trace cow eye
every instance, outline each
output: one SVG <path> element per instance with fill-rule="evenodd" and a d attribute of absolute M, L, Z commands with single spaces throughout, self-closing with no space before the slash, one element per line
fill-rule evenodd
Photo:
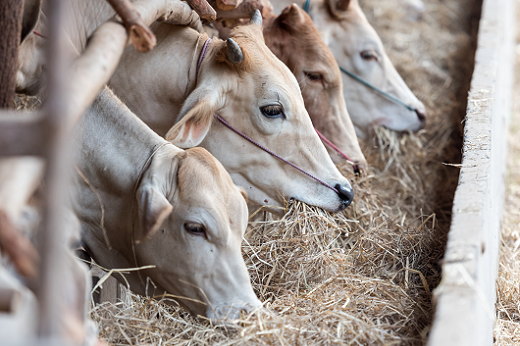
<path fill-rule="evenodd" d="M 360 53 L 360 54 L 363 60 L 370 61 L 376 61 L 376 63 L 379 59 L 378 58 L 378 54 L 373 50 L 365 50 Z"/>
<path fill-rule="evenodd" d="M 318 82 L 323 80 L 324 79 L 322 74 L 318 73 L 308 72 L 304 72 L 305 75 L 309 80 Z"/>
<path fill-rule="evenodd" d="M 260 109 L 264 116 L 268 117 L 269 118 L 285 118 L 285 116 L 283 112 L 283 107 L 279 105 L 269 105 L 267 106 L 261 107 Z"/>
<path fill-rule="evenodd" d="M 205 228 L 204 226 L 198 223 L 195 223 L 189 222 L 184 224 L 184 227 L 186 231 L 194 235 L 205 237 L 206 237 L 206 233 Z"/>

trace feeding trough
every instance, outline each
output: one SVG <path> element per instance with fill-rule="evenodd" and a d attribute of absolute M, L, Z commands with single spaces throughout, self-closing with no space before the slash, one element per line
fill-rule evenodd
<path fill-rule="evenodd" d="M 443 279 L 434 294 L 437 301 L 435 318 L 428 345 L 491 345 L 493 341 L 493 332 L 495 316 L 495 281 L 497 277 L 500 228 L 504 202 L 507 137 L 512 99 L 515 37 L 514 22 L 514 2 L 509 0 L 493 1 L 485 0 L 483 4 L 474 69 L 465 122 L 463 156 L 459 181 L 454 200 L 452 221 L 443 263 Z"/>

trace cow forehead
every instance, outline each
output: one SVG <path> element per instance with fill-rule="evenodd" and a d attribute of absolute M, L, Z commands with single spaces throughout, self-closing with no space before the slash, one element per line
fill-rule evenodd
<path fill-rule="evenodd" d="M 252 71 L 247 75 L 237 79 L 237 85 L 233 91 L 233 95 L 230 99 L 232 103 L 241 104 L 245 101 L 245 108 L 260 106 L 259 107 L 275 103 L 281 104 L 286 110 L 290 110 L 299 114 L 303 107 L 303 100 L 298 82 L 293 74 L 284 66 L 278 70 L 271 65 L 270 67 L 260 68 L 256 71 Z"/>
<path fill-rule="evenodd" d="M 188 153 L 186 157 L 181 164 L 178 175 L 178 185 L 180 202 L 190 210 L 200 215 L 205 214 L 209 219 L 213 219 L 217 227 L 222 227 L 229 222 L 239 223 L 242 224 L 245 217 L 247 219 L 247 207 L 245 201 L 237 187 L 233 183 L 230 176 L 221 164 L 203 148 L 194 148 L 187 151 Z"/>
<path fill-rule="evenodd" d="M 297 82 L 289 68 L 272 53 L 265 44 L 261 31 L 250 26 L 243 26 L 235 29 L 232 35 L 246 55 L 249 67 L 246 73 L 241 74 L 240 78 L 253 79 L 257 84 L 270 83 L 274 83 L 283 87 L 292 93 L 299 93 L 299 87 Z"/>
<path fill-rule="evenodd" d="M 287 66 L 275 57 L 274 56 L 270 64 L 265 60 L 255 65 L 255 66 L 250 72 L 248 82 L 253 82 L 257 93 L 264 94 L 268 92 L 270 93 L 287 94 L 287 96 L 299 95 L 299 86 L 297 80 Z"/>

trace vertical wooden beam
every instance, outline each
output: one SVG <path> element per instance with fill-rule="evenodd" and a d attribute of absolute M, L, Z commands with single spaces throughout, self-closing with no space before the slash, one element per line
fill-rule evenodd
<path fill-rule="evenodd" d="M 65 222 L 63 217 L 65 213 L 66 190 L 68 186 L 68 158 L 66 146 L 67 133 L 66 129 L 70 128 L 67 104 L 68 100 L 63 97 L 67 89 L 65 71 L 65 66 L 68 66 L 64 22 L 66 1 L 54 0 L 47 1 L 49 28 L 48 26 L 46 58 L 47 62 L 46 76 L 48 97 L 45 104 L 44 111 L 46 115 L 45 123 L 42 129 L 47 134 L 46 141 L 48 152 L 44 178 L 45 190 L 44 197 L 43 218 L 38 235 L 38 244 L 41 261 L 39 270 L 40 280 L 37 289 L 37 294 L 39 306 L 39 313 L 37 334 L 41 341 L 51 344 L 59 340 L 63 321 L 62 310 L 58 307 L 63 306 L 64 273 L 68 271 L 65 248 L 67 241 L 65 234 Z"/>
<path fill-rule="evenodd" d="M 23 0 L 1 0 L 0 3 L 0 64 L 0 108 L 12 108 L 15 92 L 15 78 L 18 65 L 17 56 L 18 58 L 18 48 L 21 36 L 23 9 L 24 4 Z"/>

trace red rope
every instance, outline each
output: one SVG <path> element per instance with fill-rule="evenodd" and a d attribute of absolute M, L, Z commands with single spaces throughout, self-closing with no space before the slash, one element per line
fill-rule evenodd
<path fill-rule="evenodd" d="M 35 30 L 33 30 L 33 33 L 36 34 L 36 35 L 46 39 L 47 37 L 39 32 Z"/>
<path fill-rule="evenodd" d="M 217 114 L 215 112 L 214 116 L 222 123 L 227 127 L 242 137 L 263 150 L 287 164 L 296 169 L 302 173 L 313 179 L 332 190 L 338 194 L 340 192 L 334 187 L 311 174 L 302 169 L 294 164 L 278 155 L 266 147 L 262 145 L 235 128 Z"/>
<path fill-rule="evenodd" d="M 333 149 L 340 155 L 350 164 L 352 165 L 355 173 L 358 174 L 360 173 L 359 166 L 345 154 L 336 146 L 322 134 L 315 128 L 315 130 L 322 141 L 328 145 Z"/>

